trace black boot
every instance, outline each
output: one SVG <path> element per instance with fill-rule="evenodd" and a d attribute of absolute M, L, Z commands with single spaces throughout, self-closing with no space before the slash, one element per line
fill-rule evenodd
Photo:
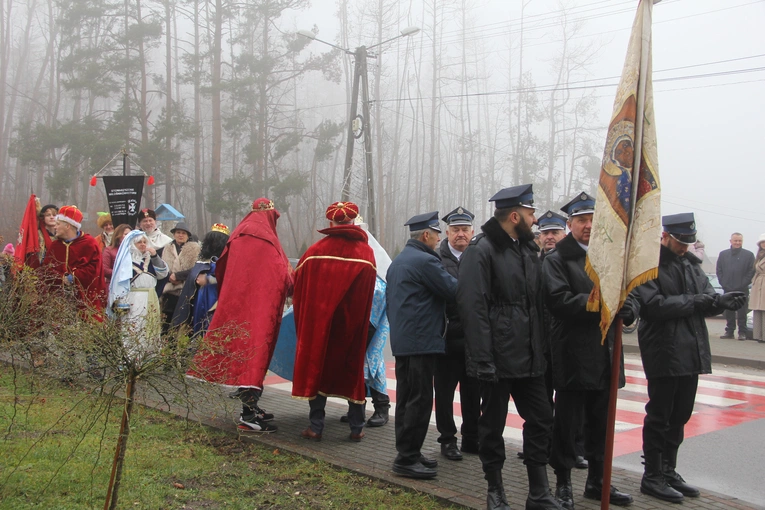
<path fill-rule="evenodd" d="M 603 460 L 589 460 L 588 475 L 583 496 L 588 499 L 592 499 L 600 501 L 602 499 L 603 479 Z M 609 495 L 609 503 L 618 506 L 629 506 L 633 501 L 632 495 L 621 492 L 611 485 Z"/>
<path fill-rule="evenodd" d="M 485 478 L 488 482 L 487 503 L 487 510 L 509 510 L 510 508 L 505 495 L 504 490 L 501 470 L 491 471 L 485 473 Z"/>
<path fill-rule="evenodd" d="M 669 449 L 663 458 L 663 474 L 668 485 L 686 497 L 699 497 L 700 493 L 699 489 L 686 483 L 682 476 L 676 472 L 677 457 L 678 449 Z"/>
<path fill-rule="evenodd" d="M 366 421 L 366 426 L 371 427 L 379 427 L 385 425 L 389 420 L 388 406 L 384 408 L 376 409 L 373 415 Z"/>
<path fill-rule="evenodd" d="M 549 486 L 546 465 L 537 466 L 526 465 L 529 485 L 529 491 L 525 506 L 526 510 L 562 510 L 563 508 L 559 502 L 552 496 Z"/>
<path fill-rule="evenodd" d="M 669 486 L 662 472 L 662 456 L 660 452 L 658 453 L 645 453 L 644 458 L 645 468 L 640 487 L 641 493 L 672 503 L 682 503 L 684 498 L 682 493 Z"/>
<path fill-rule="evenodd" d="M 570 475 L 571 477 L 571 470 L 561 470 L 556 472 L 556 486 L 555 497 L 563 508 L 570 510 L 574 510 L 573 491 Z"/>

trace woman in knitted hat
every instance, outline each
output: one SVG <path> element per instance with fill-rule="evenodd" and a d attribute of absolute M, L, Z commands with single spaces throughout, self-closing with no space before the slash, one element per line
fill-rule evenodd
<path fill-rule="evenodd" d="M 114 229 L 111 215 L 107 213 L 103 214 L 99 213 L 97 220 L 97 226 L 102 232 L 96 236 L 96 240 L 102 252 L 103 252 L 104 248 L 110 246 Z"/>

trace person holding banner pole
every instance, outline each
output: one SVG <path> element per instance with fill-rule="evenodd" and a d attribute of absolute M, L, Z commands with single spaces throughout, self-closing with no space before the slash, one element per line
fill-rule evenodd
<path fill-rule="evenodd" d="M 682 213 L 663 217 L 658 278 L 636 288 L 634 292 L 640 304 L 639 346 L 648 386 L 648 400 L 643 428 L 643 447 L 645 467 L 640 492 L 668 502 L 679 503 L 686 497 L 699 497 L 699 490 L 688 484 L 676 471 L 679 447 L 684 438 L 684 427 L 692 415 L 698 382 L 698 374 L 711 374 L 711 351 L 705 318 L 719 314 L 725 310 L 738 310 L 746 303 L 746 295 L 742 292 L 729 292 L 723 295 L 717 294 L 701 268 L 701 260 L 687 250 L 696 240 L 694 213 Z"/>
<path fill-rule="evenodd" d="M 553 434 L 550 464 L 555 470 L 557 480 L 555 495 L 565 509 L 574 509 L 571 469 L 576 465 L 576 436 L 585 417 L 587 425 L 584 429 L 585 455 L 588 461 L 588 473 L 583 496 L 588 499 L 601 500 L 607 419 L 611 373 L 613 369 L 619 371 L 619 388 L 625 385 L 623 357 L 612 367 L 612 358 L 615 324 L 610 327 L 605 344 L 601 343 L 600 313 L 587 311 L 586 306 L 593 284 L 585 271 L 585 261 L 590 239 L 595 202 L 594 197 L 582 192 L 560 209 L 569 215 L 567 222 L 570 232 L 545 258 L 543 265 L 543 277 L 547 307 L 553 317 L 550 336 L 551 341 L 553 382 L 556 392 Z M 610 486 L 609 491 L 609 503 L 619 506 L 631 505 L 633 497 Z M 633 323 L 637 312 L 634 306 L 634 300 L 629 299 L 618 315 L 627 324 Z"/>

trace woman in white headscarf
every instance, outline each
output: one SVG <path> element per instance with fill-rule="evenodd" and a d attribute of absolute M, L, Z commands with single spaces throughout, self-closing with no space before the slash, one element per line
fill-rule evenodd
<path fill-rule="evenodd" d="M 128 351 L 133 357 L 159 350 L 161 327 L 160 308 L 157 294 L 155 289 L 157 281 L 167 277 L 169 270 L 166 264 L 157 254 L 156 249 L 152 247 L 145 233 L 139 230 L 135 230 L 127 234 L 120 245 L 116 258 L 109 290 L 108 312 L 112 316 L 116 313 L 121 314 L 126 330 L 123 340 Z"/>

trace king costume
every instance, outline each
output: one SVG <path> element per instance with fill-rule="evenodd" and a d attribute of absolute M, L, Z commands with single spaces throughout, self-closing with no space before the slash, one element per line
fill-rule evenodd
<path fill-rule="evenodd" d="M 318 231 L 326 236 L 308 249 L 298 264 L 295 281 L 294 305 L 297 340 L 292 396 L 297 398 L 310 400 L 310 427 L 301 433 L 304 438 L 317 440 L 321 438 L 324 422 L 324 406 L 328 396 L 340 397 L 350 401 L 349 417 L 352 440 L 359 441 L 363 436 L 365 391 L 364 365 L 369 325 L 376 278 L 375 258 L 366 233 L 352 222 L 358 215 L 358 206 L 349 202 L 336 202 L 327 209 L 326 215 L 332 227 Z"/>
<path fill-rule="evenodd" d="M 72 239 L 66 241 L 57 239 L 51 243 L 43 261 L 43 266 L 47 267 L 51 274 L 49 279 L 51 287 L 55 289 L 65 289 L 69 287 L 65 281 L 69 279 L 74 293 L 77 298 L 78 307 L 82 310 L 89 308 L 98 316 L 103 309 L 106 296 L 104 279 L 99 248 L 94 238 L 90 235 L 81 231 L 82 213 L 74 206 L 63 206 L 57 216 L 57 220 L 69 223 L 77 228 L 77 235 Z"/>
<path fill-rule="evenodd" d="M 271 199 L 261 198 L 253 202 L 252 210 L 233 231 L 217 263 L 216 272 L 218 291 L 218 303 L 206 337 L 206 348 L 199 351 L 188 375 L 237 389 L 229 396 L 242 400 L 243 408 L 239 421 L 239 430 L 251 432 L 274 432 L 277 428 L 267 422 L 274 418 L 257 406 L 263 389 L 263 384 L 278 336 L 285 299 L 292 293 L 293 279 L 291 267 L 279 241 L 276 228 L 279 215 Z"/>

